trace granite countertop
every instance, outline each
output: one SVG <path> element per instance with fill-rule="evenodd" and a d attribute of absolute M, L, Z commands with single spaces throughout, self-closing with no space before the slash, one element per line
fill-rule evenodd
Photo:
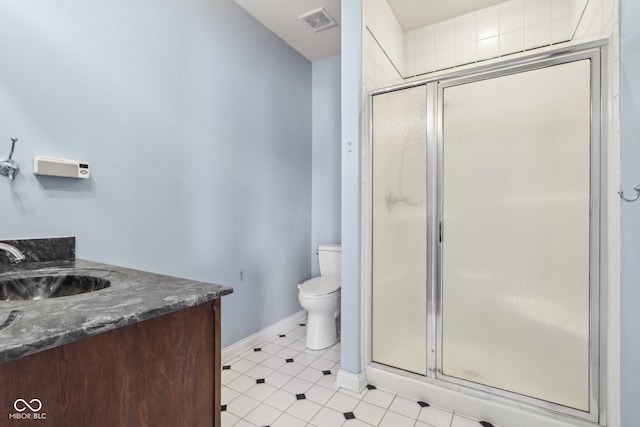
<path fill-rule="evenodd" d="M 4 362 L 78 340 L 87 337 L 210 301 L 233 292 L 231 287 L 173 277 L 79 259 L 70 259 L 57 261 L 31 262 L 9 266 L 0 266 L 0 281 L 3 276 L 28 275 L 39 269 L 74 269 L 79 274 L 85 274 L 109 280 L 110 286 L 101 290 L 70 296 L 38 300 L 0 301 L 0 362 Z"/>

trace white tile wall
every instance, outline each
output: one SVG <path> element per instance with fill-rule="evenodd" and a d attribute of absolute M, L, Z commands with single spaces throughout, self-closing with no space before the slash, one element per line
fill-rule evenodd
<path fill-rule="evenodd" d="M 405 36 L 403 31 L 386 0 L 368 0 L 363 2 L 364 8 L 366 26 L 373 35 L 376 40 L 383 45 L 383 49 L 385 53 L 399 71 L 403 74 L 404 59 L 405 51 Z"/>
<path fill-rule="evenodd" d="M 415 30 L 415 35 L 411 32 L 405 33 L 405 77 L 427 73 L 434 71 L 521 52 L 558 43 L 569 41 L 573 35 L 587 0 L 513 0 L 431 26 L 435 40 L 452 37 L 446 46 L 444 42 L 435 44 L 434 57 L 435 68 L 424 67 L 424 60 L 418 61 L 421 41 L 417 36 L 418 32 L 424 33 L 426 29 Z M 455 36 L 451 37 L 450 30 L 442 29 L 455 27 Z M 471 43 L 475 44 L 475 53 L 472 53 L 473 47 Z M 416 54 L 415 58 L 410 55 L 413 50 Z M 453 59 L 450 50 L 454 48 Z"/>
<path fill-rule="evenodd" d="M 617 0 L 513 0 L 452 19 L 404 33 L 385 0 L 370 0 L 365 3 L 365 48 L 363 54 L 365 61 L 365 76 L 366 88 L 370 89 L 400 83 L 406 78 L 456 67 L 570 41 L 581 42 L 609 36 L 617 23 L 615 8 Z"/>

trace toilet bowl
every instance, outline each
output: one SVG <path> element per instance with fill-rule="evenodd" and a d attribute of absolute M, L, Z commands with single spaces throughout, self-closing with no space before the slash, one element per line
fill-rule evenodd
<path fill-rule="evenodd" d="M 300 304 L 308 313 L 306 325 L 306 348 L 313 350 L 326 349 L 336 343 L 338 339 L 336 323 L 336 319 L 339 314 L 340 304 L 340 257 L 341 253 L 339 245 L 325 245 L 318 248 L 321 276 L 306 281 L 298 286 L 298 299 Z"/>
<path fill-rule="evenodd" d="M 330 347 L 337 342 L 337 337 L 336 318 L 339 312 L 340 300 L 340 288 L 339 279 L 335 277 L 318 277 L 305 282 L 298 286 L 299 290 L 298 297 L 300 304 L 308 313 L 306 325 L 306 347 L 312 350 L 318 350 Z"/>

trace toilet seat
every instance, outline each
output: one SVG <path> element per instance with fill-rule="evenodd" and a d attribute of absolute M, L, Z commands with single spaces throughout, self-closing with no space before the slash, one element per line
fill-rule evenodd
<path fill-rule="evenodd" d="M 301 297 L 309 298 L 329 296 L 330 295 L 340 291 L 340 281 L 339 277 L 324 277 L 320 276 L 306 281 L 302 284 L 298 285 L 299 293 Z"/>

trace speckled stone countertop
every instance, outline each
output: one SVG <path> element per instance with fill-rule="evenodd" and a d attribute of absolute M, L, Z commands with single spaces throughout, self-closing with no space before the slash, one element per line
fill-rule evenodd
<path fill-rule="evenodd" d="M 49 271 L 68 270 L 72 273 L 90 275 L 108 280 L 112 283 L 107 288 L 77 295 L 39 300 L 0 301 L 0 362 L 4 362 L 148 319 L 210 301 L 233 292 L 231 287 L 161 275 L 95 262 L 77 259 L 54 261 L 30 262 L 9 266 L 0 265 L 0 280 L 8 275 L 32 275 L 34 270 L 45 269 Z"/>

